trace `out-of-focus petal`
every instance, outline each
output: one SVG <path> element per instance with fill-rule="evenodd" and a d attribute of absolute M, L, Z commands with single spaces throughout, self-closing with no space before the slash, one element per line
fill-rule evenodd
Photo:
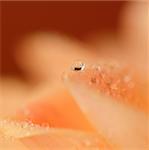
<path fill-rule="evenodd" d="M 74 149 L 83 150 L 95 150 L 99 149 L 104 150 L 111 150 L 111 145 L 107 143 L 103 137 L 97 134 L 93 133 L 86 132 L 86 133 L 73 130 L 68 130 L 52 128 L 46 128 L 24 122 L 1 121 L 0 121 L 0 132 L 2 133 L 0 136 L 2 140 L 0 140 L 3 144 L 4 145 L 1 145 L 4 150 L 10 148 L 10 146 L 14 146 L 11 148 L 15 148 L 18 150 L 28 150 L 26 149 L 33 150 L 49 150 L 47 149 L 54 150 L 76 150 Z"/>
<path fill-rule="evenodd" d="M 147 117 L 148 111 L 148 106 L 147 87 L 145 82 L 140 84 L 139 85 L 140 81 L 147 79 L 140 80 L 132 75 L 133 69 L 130 70 L 124 69 L 124 67 L 118 64 L 112 65 L 108 64 L 93 66 L 86 66 L 83 70 L 77 71 L 73 70 L 66 73 L 65 78 L 65 82 L 74 96 L 76 101 L 79 105 L 82 110 L 88 118 L 96 128 L 98 132 L 102 134 L 115 144 L 119 145 L 123 149 L 131 148 L 138 149 L 147 149 L 148 145 L 148 115 Z"/>
<path fill-rule="evenodd" d="M 82 130 L 92 131 L 94 130 L 92 126 L 88 121 L 85 116 L 75 102 L 73 97 L 69 93 L 66 89 L 62 88 L 58 88 L 60 89 L 55 90 L 55 92 L 49 96 L 42 98 L 38 101 L 36 101 L 32 103 L 30 103 L 26 106 L 17 112 L 15 117 L 14 118 L 18 120 L 28 120 L 34 123 L 42 125 L 48 125 L 52 127 L 66 128 L 70 128 Z"/>

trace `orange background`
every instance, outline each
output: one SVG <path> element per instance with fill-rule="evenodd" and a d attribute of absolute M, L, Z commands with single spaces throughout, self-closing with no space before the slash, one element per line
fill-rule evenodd
<path fill-rule="evenodd" d="M 74 36 L 80 40 L 84 40 L 87 35 L 98 30 L 99 34 L 102 31 L 112 31 L 116 32 L 118 25 L 118 18 L 121 10 L 125 2 L 47 2 L 21 2 L 17 2 L 1 2 L 2 13 L 1 23 L 2 27 L 1 29 L 2 33 L 1 48 L 1 70 L 2 75 L 12 75 L 21 74 L 21 69 L 20 71 L 15 61 L 13 55 L 14 55 L 15 45 L 21 37 L 22 37 L 26 34 L 31 33 L 35 31 L 54 31 L 62 33 L 69 36 Z"/>

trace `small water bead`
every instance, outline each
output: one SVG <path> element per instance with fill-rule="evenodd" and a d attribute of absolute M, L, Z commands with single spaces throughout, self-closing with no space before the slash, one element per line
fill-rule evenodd
<path fill-rule="evenodd" d="M 42 127 L 49 129 L 50 127 L 49 123 L 45 123 L 45 122 L 41 124 L 41 128 Z"/>
<path fill-rule="evenodd" d="M 134 88 L 135 84 L 133 82 L 129 82 L 128 85 L 129 88 Z"/>
<path fill-rule="evenodd" d="M 83 146 L 85 146 L 87 148 L 91 147 L 90 148 L 92 147 L 93 149 L 93 147 L 96 148 L 97 148 L 97 146 L 99 143 L 99 141 L 97 141 L 97 139 L 92 138 L 94 139 L 90 138 L 84 138 L 82 142 Z"/>
<path fill-rule="evenodd" d="M 95 69 L 95 71 L 100 72 L 102 71 L 102 69 L 100 65 L 98 64 L 94 65 L 93 64 L 93 69 Z"/>
<path fill-rule="evenodd" d="M 84 70 L 85 66 L 85 64 L 80 61 L 78 61 L 74 63 L 71 67 L 72 71 L 80 71 Z"/>
<path fill-rule="evenodd" d="M 112 84 L 112 80 L 111 75 L 104 70 L 105 71 L 101 72 L 100 77 L 101 75 L 101 81 L 102 79 L 104 83 L 108 86 Z"/>
<path fill-rule="evenodd" d="M 84 145 L 88 147 L 92 145 L 91 141 L 87 139 L 86 138 L 83 142 Z"/>
<path fill-rule="evenodd" d="M 92 77 L 91 79 L 91 83 L 96 84 L 97 82 L 97 81 L 95 77 Z"/>
<path fill-rule="evenodd" d="M 113 90 L 117 90 L 118 88 L 117 84 L 114 83 L 109 87 Z"/>
<path fill-rule="evenodd" d="M 135 85 L 131 76 L 129 75 L 125 75 L 127 76 L 124 76 L 123 80 L 125 84 L 126 84 L 128 88 L 134 88 Z"/>
<path fill-rule="evenodd" d="M 131 77 L 128 75 L 124 76 L 124 80 L 123 78 L 124 82 L 126 82 L 127 83 L 131 81 Z"/>

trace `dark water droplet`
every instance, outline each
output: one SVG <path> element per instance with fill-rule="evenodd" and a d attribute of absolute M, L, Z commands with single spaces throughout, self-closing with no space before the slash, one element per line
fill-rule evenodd
<path fill-rule="evenodd" d="M 73 71 L 80 71 L 84 70 L 85 66 L 85 64 L 79 61 L 78 61 L 74 63 L 71 68 L 72 68 Z"/>

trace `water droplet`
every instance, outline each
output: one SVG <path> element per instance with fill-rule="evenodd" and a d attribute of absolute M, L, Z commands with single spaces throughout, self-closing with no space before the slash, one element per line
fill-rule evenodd
<path fill-rule="evenodd" d="M 93 67 L 97 70 L 95 71 L 101 72 L 101 70 L 102 70 L 100 65 L 97 65 Z"/>
<path fill-rule="evenodd" d="M 90 140 L 86 139 L 83 141 L 83 144 L 87 147 L 91 146 L 92 144 Z"/>
<path fill-rule="evenodd" d="M 75 71 L 80 71 L 84 70 L 85 66 L 85 64 L 80 61 L 78 61 L 74 63 L 71 67 L 72 70 Z"/>
<path fill-rule="evenodd" d="M 94 78 L 91 78 L 91 83 L 95 84 L 96 82 L 96 78 L 92 77 Z"/>
<path fill-rule="evenodd" d="M 117 90 L 118 86 L 117 88 L 117 84 L 112 84 L 111 87 L 112 90 Z"/>
<path fill-rule="evenodd" d="M 130 82 L 131 78 L 128 74 L 127 76 L 125 76 L 123 80 L 125 80 L 123 81 L 127 83 Z"/>
<path fill-rule="evenodd" d="M 129 88 L 133 88 L 135 86 L 133 82 L 130 82 L 128 85 Z"/>

